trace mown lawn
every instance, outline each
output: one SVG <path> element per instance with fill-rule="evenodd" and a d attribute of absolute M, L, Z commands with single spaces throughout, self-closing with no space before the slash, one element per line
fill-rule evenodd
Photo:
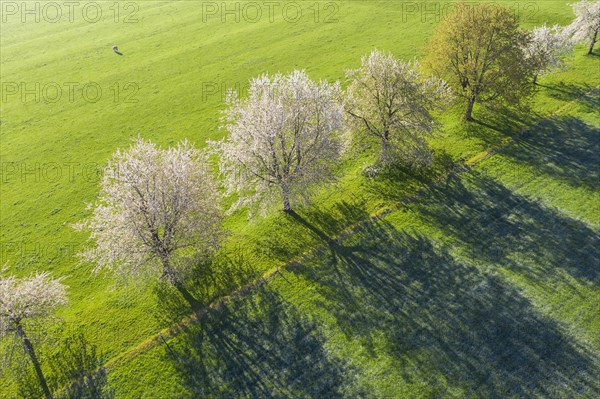
<path fill-rule="evenodd" d="M 419 175 L 404 170 L 370 179 L 361 174 L 371 158 L 353 151 L 340 166 L 341 182 L 318 193 L 315 204 L 294 218 L 276 212 L 248 221 L 245 212 L 229 216 L 225 224 L 232 234 L 218 258 L 218 269 L 212 279 L 199 281 L 197 292 L 207 303 L 261 274 L 301 259 L 254 293 L 235 301 L 177 336 L 108 369 L 107 385 L 120 397 L 275 396 L 279 397 L 392 396 L 514 396 L 589 397 L 600 389 L 591 376 L 598 373 L 599 344 L 598 238 L 599 218 L 598 171 L 600 58 L 584 56 L 580 46 L 569 70 L 544 78 L 530 110 L 513 115 L 478 108 L 476 124 L 464 125 L 453 110 L 441 117 L 445 126 L 431 142 L 438 158 L 434 170 Z M 22 23 L 14 18 L 2 24 L 0 73 L 3 83 L 98 83 L 104 92 L 97 103 L 86 101 L 78 90 L 72 102 L 65 93 L 56 104 L 13 95 L 2 99 L 1 134 L 2 177 L 0 215 L 3 262 L 8 261 L 8 272 L 23 275 L 37 269 L 67 277 L 71 305 L 60 314 L 68 325 L 83 325 L 89 340 L 98 346 L 102 362 L 116 357 L 183 317 L 185 312 L 167 289 L 117 283 L 108 275 L 91 275 L 92 265 L 78 265 L 75 255 L 86 238 L 69 227 L 87 214 L 85 207 L 98 193 L 95 169 L 138 134 L 168 146 L 185 137 L 199 145 L 226 134 L 217 128 L 222 96 L 207 90 L 238 85 L 263 72 L 305 68 L 313 78 L 343 79 L 345 69 L 358 66 L 361 56 L 376 47 L 408 59 L 419 55 L 436 21 L 407 12 L 397 1 L 338 1 L 337 23 L 324 23 L 307 17 L 294 24 L 279 18 L 254 23 L 203 19 L 202 1 L 168 2 L 138 1 L 138 23 L 115 23 L 104 2 L 105 17 L 99 22 Z M 545 119 L 507 149 L 397 210 L 397 203 L 448 172 L 454 162 L 473 162 L 540 119 Z M 570 9 L 564 1 L 541 1 L 522 11 L 525 26 L 570 22 Z M 299 256 L 387 206 L 394 210 L 302 260 Z M 127 83 L 134 83 L 136 104 L 114 98 L 114 84 L 122 90 Z M 3 374 L 0 384 L 0 396 L 14 397 L 15 383 Z M 41 172 L 23 173 L 22 168 L 38 164 Z M 110 45 L 117 43 L 124 56 L 113 55 Z M 57 164 L 62 175 L 52 174 Z M 502 2 L 517 8 L 519 2 Z"/>

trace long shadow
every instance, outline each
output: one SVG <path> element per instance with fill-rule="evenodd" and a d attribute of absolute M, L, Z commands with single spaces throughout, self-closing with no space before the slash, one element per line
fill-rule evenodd
<path fill-rule="evenodd" d="M 327 234 L 311 223 L 306 219 L 294 211 L 290 211 L 288 214 L 295 220 L 300 224 L 311 231 L 316 235 L 322 240 L 326 242 L 329 242 L 331 238 Z"/>
<path fill-rule="evenodd" d="M 391 371 L 406 381 L 424 385 L 422 397 L 444 397 L 461 388 L 467 396 L 496 398 L 513 397 L 571 397 L 593 395 L 600 387 L 595 377 L 600 371 L 600 361 L 596 353 L 586 354 L 587 349 L 572 341 L 550 320 L 538 313 L 523 295 L 495 274 L 483 272 L 480 268 L 457 261 L 442 247 L 423 236 L 400 232 L 383 220 L 364 227 L 351 241 L 339 246 L 334 261 L 324 262 L 317 256 L 292 270 L 307 277 L 326 300 L 322 306 L 336 317 L 337 324 L 350 340 L 357 341 L 373 354 L 381 348 L 380 338 L 382 334 L 386 337 L 385 351 L 396 363 Z"/>
<path fill-rule="evenodd" d="M 369 214 L 359 203 L 354 197 L 352 202 L 342 201 L 335 204 L 330 208 L 325 209 L 315 206 L 301 210 L 301 217 L 305 219 L 307 223 L 311 224 L 315 228 L 307 227 L 312 230 L 323 239 L 328 239 L 336 235 L 349 226 L 368 218 Z"/>
<path fill-rule="evenodd" d="M 281 215 L 276 228 L 272 228 L 266 233 L 259 235 L 257 239 L 248 240 L 252 244 L 246 244 L 250 250 L 271 261 L 285 263 L 309 249 L 315 245 L 314 237 L 318 237 L 320 242 L 326 242 L 341 231 L 357 222 L 367 219 L 369 215 L 361 204 L 351 202 L 341 201 L 331 207 L 323 208 L 316 206 L 300 209 L 294 212 Z"/>
<path fill-rule="evenodd" d="M 463 129 L 467 136 L 476 138 L 484 142 L 489 147 L 497 148 L 503 145 L 506 141 L 506 137 L 513 137 L 517 136 L 528 128 L 532 126 L 545 116 L 533 111 L 530 107 L 525 104 L 521 110 L 500 105 L 493 107 L 490 106 L 482 107 L 474 117 L 473 122 L 468 123 L 464 123 Z"/>
<path fill-rule="evenodd" d="M 396 164 L 383 167 L 373 176 L 365 181 L 366 188 L 374 197 L 382 199 L 387 202 L 394 202 L 401 201 L 409 197 L 421 188 L 430 184 L 435 180 L 447 174 L 455 165 L 450 154 L 441 149 L 436 149 L 433 154 L 432 165 L 422 168 L 417 168 L 411 167 L 401 164 Z"/>
<path fill-rule="evenodd" d="M 83 334 L 79 334 L 66 339 L 51 362 L 54 374 L 62 377 L 62 382 L 56 386 L 65 387 L 66 382 L 66 388 L 54 394 L 54 398 L 59 399 L 78 399 L 82 398 L 99 399 L 112 399 L 116 396 L 109 384 L 106 371 L 102 366 L 103 361 L 97 353 L 96 346 L 89 343 Z"/>
<path fill-rule="evenodd" d="M 600 88 L 591 86 L 587 84 L 582 85 L 561 82 L 553 85 L 539 85 L 546 88 L 547 88 L 549 96 L 556 99 L 567 102 L 576 101 L 588 112 L 596 112 L 600 107 Z"/>
<path fill-rule="evenodd" d="M 447 233 L 457 238 L 468 248 L 470 257 L 474 260 L 511 268 L 540 281 L 549 278 L 556 278 L 560 269 L 578 280 L 597 284 L 600 280 L 600 234 L 581 221 L 564 216 L 554 209 L 547 208 L 525 197 L 514 193 L 491 178 L 479 173 L 474 172 L 451 180 L 445 187 L 437 189 L 417 207 L 423 216 L 433 224 L 440 227 Z"/>
<path fill-rule="evenodd" d="M 259 274 L 252 264 L 255 258 L 246 248 L 236 246 L 224 249 L 214 256 L 205 258 L 200 256 L 192 260 L 193 266 L 185 277 L 186 286 L 198 301 L 198 309 L 201 309 L 219 298 L 232 292 L 256 278 Z M 157 301 L 154 310 L 154 317 L 160 327 L 169 327 L 179 322 L 193 311 L 188 302 L 171 283 L 161 280 L 157 280 L 152 287 Z"/>
<path fill-rule="evenodd" d="M 561 179 L 574 186 L 585 186 L 591 189 L 598 189 L 600 185 L 600 129 L 588 124 L 580 119 L 571 117 L 546 120 L 537 125 L 529 132 L 522 137 L 516 145 L 507 150 L 505 154 L 534 166 L 541 172 Z"/>
<path fill-rule="evenodd" d="M 228 305 L 216 312 L 209 314 L 202 324 L 186 331 L 179 342 L 167 351 L 190 397 L 273 398 L 334 398 L 343 396 L 341 388 L 350 386 L 353 374 L 342 360 L 330 357 L 323 345 L 324 341 L 314 322 L 301 314 L 274 291 L 261 287 L 248 296 Z"/>
<path fill-rule="evenodd" d="M 522 132 L 526 128 L 542 118 L 543 116 L 533 111 L 527 103 L 520 108 L 509 107 L 500 105 L 483 107 L 478 115 L 474 119 L 475 124 L 481 125 L 505 135 L 514 136 Z"/>
<path fill-rule="evenodd" d="M 91 343 L 81 328 L 74 329 L 60 323 L 52 327 L 51 332 L 45 329 L 43 333 L 62 338 L 58 339 L 50 338 L 48 342 L 38 342 L 37 351 L 43 361 L 42 365 L 48 385 L 55 399 L 77 399 L 81 398 L 100 399 L 114 399 L 114 392 L 108 381 L 106 371 L 101 367 L 105 360 L 103 355 L 98 353 L 96 345 Z M 8 373 L 2 370 L 2 377 L 14 378 L 17 398 L 41 398 L 45 397 L 33 368 L 28 361 L 16 361 L 11 363 Z"/>

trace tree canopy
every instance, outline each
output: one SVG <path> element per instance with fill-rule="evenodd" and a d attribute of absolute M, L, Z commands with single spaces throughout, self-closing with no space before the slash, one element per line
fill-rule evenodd
<path fill-rule="evenodd" d="M 239 200 L 234 207 L 246 206 L 265 212 L 273 203 L 282 201 L 284 211 L 291 211 L 293 206 L 307 200 L 313 188 L 321 183 L 333 180 L 336 161 L 340 156 L 342 147 L 339 135 L 343 125 L 343 107 L 341 103 L 340 83 L 313 82 L 304 71 L 295 71 L 286 75 L 278 74 L 271 76 L 266 74 L 251 80 L 247 98 L 240 98 L 236 92 L 230 92 L 227 99 L 228 108 L 223 117 L 224 126 L 231 134 L 222 141 L 213 144 L 220 157 L 220 167 L 228 193 L 237 195 Z"/>
<path fill-rule="evenodd" d="M 533 75 L 533 65 L 527 59 L 522 49 L 527 46 L 530 40 L 529 34 L 519 28 L 519 18 L 515 13 L 506 7 L 495 4 L 469 4 L 459 1 L 439 25 L 429 42 L 427 50 L 429 64 L 437 75 L 447 81 L 455 93 L 465 104 L 464 120 L 472 120 L 473 106 L 477 103 L 489 103 L 495 101 L 516 104 L 532 93 L 531 84 L 527 84 Z"/>
<path fill-rule="evenodd" d="M 377 140 L 381 146 L 379 161 L 385 164 L 399 161 L 412 165 L 427 165 L 432 161 L 425 137 L 432 132 L 435 125 L 434 110 L 443 110 L 452 96 L 450 90 L 444 81 L 433 77 L 423 78 L 417 62 L 406 62 L 398 60 L 391 54 L 376 50 L 369 55 L 362 58 L 362 64 L 359 69 L 346 71 L 350 84 L 347 97 L 346 108 L 355 129 L 360 138 L 369 138 Z"/>

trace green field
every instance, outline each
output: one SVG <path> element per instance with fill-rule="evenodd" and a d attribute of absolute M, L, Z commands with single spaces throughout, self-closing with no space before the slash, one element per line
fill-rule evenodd
<path fill-rule="evenodd" d="M 361 56 L 378 47 L 406 60 L 420 56 L 437 20 L 410 7 L 444 7 L 448 2 L 371 1 L 296 2 L 303 12 L 298 21 L 276 8 L 271 22 L 266 9 L 256 23 L 249 20 L 248 2 L 227 2 L 230 11 L 240 7 L 240 21 L 222 11 L 220 2 L 182 1 L 119 2 L 117 19 L 113 2 L 95 2 L 103 8 L 99 22 L 79 9 L 53 24 L 42 14 L 39 22 L 3 12 L 0 36 L 1 130 L 0 240 L 8 274 L 26 275 L 35 270 L 50 270 L 54 276 L 66 276 L 71 304 L 58 313 L 68 326 L 82 326 L 90 343 L 97 345 L 104 378 L 97 379 L 118 398 L 273 397 L 329 398 L 334 397 L 524 397 L 591 398 L 600 396 L 600 188 L 600 56 L 585 56 L 585 46 L 577 46 L 568 70 L 543 77 L 530 110 L 516 113 L 476 108 L 474 124 L 460 121 L 461 110 L 453 109 L 442 115 L 443 129 L 431 141 L 437 158 L 434 169 L 423 174 L 404 171 L 368 179 L 361 172 L 373 159 L 363 153 L 348 153 L 340 167 L 340 182 L 319 192 L 314 203 L 293 217 L 274 210 L 267 217 L 250 219 L 240 210 L 225 221 L 230 234 L 219 256 L 213 278 L 191 288 L 208 305 L 265 275 L 269 278 L 208 312 L 200 321 L 186 318 L 185 309 L 170 290 L 121 282 L 106 274 L 92 274 L 93 265 L 80 265 L 74 255 L 87 239 L 70 226 L 90 214 L 85 205 L 98 195 L 98 171 L 117 148 L 125 147 L 138 135 L 169 146 L 185 137 L 200 147 L 226 133 L 218 128 L 225 87 L 243 87 L 250 78 L 262 73 L 305 69 L 313 79 L 344 80 L 345 69 L 358 67 Z M 573 18 L 567 1 L 502 2 L 521 13 L 523 27 L 569 23 Z M 0 397 L 18 397 L 16 383 L 9 372 L 0 374 Z M 52 351 L 52 338 L 39 346 L 43 364 Z M 116 56 L 110 48 L 116 43 L 124 55 Z M 183 319 L 184 326 L 175 331 L 168 328 Z"/>

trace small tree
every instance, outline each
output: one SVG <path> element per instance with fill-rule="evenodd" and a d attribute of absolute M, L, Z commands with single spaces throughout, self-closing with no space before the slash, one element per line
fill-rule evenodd
<path fill-rule="evenodd" d="M 435 120 L 431 112 L 436 109 L 442 110 L 448 103 L 451 97 L 451 91 L 444 81 L 434 78 L 424 79 L 419 71 L 417 61 L 412 63 L 399 61 L 391 54 L 375 50 L 368 56 L 362 57 L 362 65 L 360 69 L 346 71 L 350 83 L 346 105 L 346 110 L 355 123 L 356 131 L 362 136 L 376 139 L 381 145 L 380 161 L 385 164 L 399 159 L 413 165 L 424 165 L 430 162 L 430 152 L 424 137 L 433 131 Z"/>
<path fill-rule="evenodd" d="M 205 155 L 186 142 L 179 143 L 177 147 L 163 150 L 150 142 L 138 139 L 127 151 L 118 150 L 105 169 L 98 201 L 95 205 L 91 217 L 75 227 L 91 231 L 90 240 L 95 244 L 81 254 L 84 260 L 97 263 L 97 269 L 107 269 L 136 277 L 149 273 L 153 274 L 160 273 L 161 277 L 173 284 L 193 307 L 197 301 L 184 287 L 181 276 L 192 266 L 186 260 L 193 255 L 214 250 L 218 245 L 221 234 L 220 196 L 210 173 Z"/>
<path fill-rule="evenodd" d="M 220 169 L 225 178 L 225 185 L 229 194 L 237 194 L 239 199 L 233 208 L 245 205 L 252 205 L 265 211 L 274 200 L 282 201 L 284 211 L 290 212 L 294 204 L 306 199 L 314 186 L 333 179 L 334 163 L 340 157 L 341 147 L 337 132 L 342 128 L 343 108 L 340 103 L 341 91 L 339 83 L 313 82 L 304 71 L 295 71 L 287 75 L 276 74 L 272 77 L 266 74 L 250 81 L 249 95 L 248 99 L 240 99 L 235 92 L 230 92 L 227 99 L 229 108 L 225 111 L 223 121 L 230 134 L 226 139 L 213 145 L 220 156 Z"/>
<path fill-rule="evenodd" d="M 506 7 L 493 4 L 468 4 L 461 2 L 456 4 L 443 22 L 439 25 L 428 46 L 428 56 L 429 62 L 435 73 L 446 80 L 457 95 L 467 103 L 463 119 L 471 121 L 474 104 L 502 100 L 515 105 L 532 92 L 532 87 L 528 82 L 533 74 L 533 68 L 522 50 L 529 43 L 529 35 L 519 29 L 519 23 L 517 15 Z"/>
<path fill-rule="evenodd" d="M 587 1 L 585 0 L 571 5 L 576 16 L 572 23 L 565 28 L 565 32 L 573 38 L 577 42 L 582 42 L 589 43 L 588 51 L 588 55 L 592 55 L 595 44 L 598 40 L 598 36 L 600 29 L 600 1 Z"/>
<path fill-rule="evenodd" d="M 536 84 L 539 75 L 551 72 L 558 69 L 565 69 L 565 58 L 571 54 L 573 46 L 567 34 L 565 34 L 557 24 L 552 29 L 545 25 L 533 29 L 531 40 L 523 49 L 527 58 L 534 65 L 534 84 Z"/>
<path fill-rule="evenodd" d="M 12 276 L 0 279 L 0 338 L 15 333 L 21 342 L 34 367 L 39 382 L 46 397 L 51 398 L 52 396 L 31 339 L 25 331 L 36 324 L 43 323 L 51 316 L 53 311 L 59 306 L 67 303 L 66 288 L 61 282 L 62 279 L 49 279 L 49 274 L 44 272 L 32 275 L 28 278 L 19 279 Z"/>

